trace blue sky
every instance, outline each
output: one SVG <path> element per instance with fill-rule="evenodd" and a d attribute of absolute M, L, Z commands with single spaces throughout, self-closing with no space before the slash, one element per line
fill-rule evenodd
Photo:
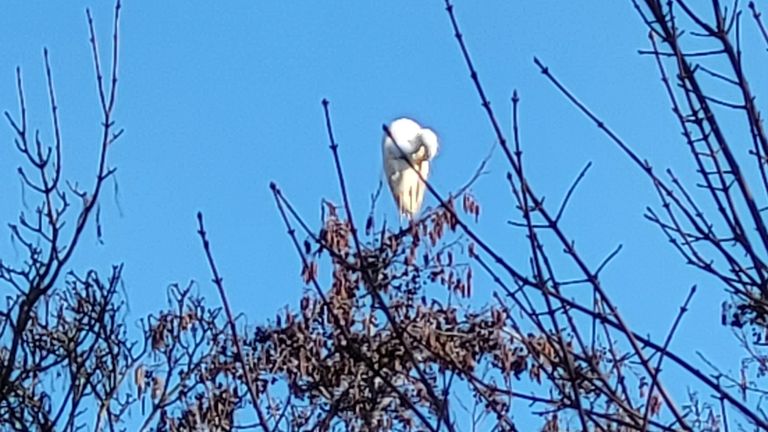
<path fill-rule="evenodd" d="M 278 308 L 295 305 L 302 291 L 299 260 L 285 234 L 268 188 L 274 180 L 308 220 L 317 223 L 321 198 L 340 201 L 323 122 L 321 99 L 328 97 L 354 209 L 360 219 L 368 212 L 369 197 L 382 177 L 380 165 L 381 124 L 406 114 L 435 129 L 441 140 L 441 154 L 434 164 L 433 183 L 443 193 L 457 188 L 470 177 L 495 140 L 473 88 L 441 1 L 346 2 L 308 1 L 282 2 L 136 2 L 127 0 L 123 9 L 117 122 L 126 131 L 109 156 L 117 170 L 119 210 L 111 188 L 102 198 L 105 246 L 87 236 L 75 258 L 75 268 L 94 266 L 106 271 L 111 263 L 126 262 L 124 273 L 132 321 L 162 306 L 168 283 L 198 281 L 200 291 L 217 303 L 195 228 L 195 212 L 202 211 L 231 302 L 254 323 L 273 317 Z M 457 1 L 456 12 L 487 93 L 508 133 L 511 91 L 518 89 L 522 99 L 520 116 L 527 171 L 536 190 L 555 206 L 585 163 L 595 163 L 571 204 L 564 224 L 587 260 L 595 265 L 620 242 L 625 248 L 604 275 L 604 285 L 632 325 L 660 341 L 692 284 L 701 286 L 673 347 L 690 360 L 698 348 L 726 370 L 738 368 L 732 336 L 717 323 L 723 294 L 714 281 L 686 267 L 657 229 L 642 219 L 644 208 L 657 202 L 649 182 L 602 134 L 561 97 L 532 64 L 536 55 L 635 149 L 660 169 L 674 165 L 684 177 L 693 172 L 651 59 L 637 55 L 638 49 L 647 47 L 646 30 L 629 2 Z M 99 119 L 84 9 L 92 6 L 102 49 L 107 48 L 112 10 L 110 2 L 42 2 L 0 1 L 0 108 L 16 114 L 14 67 L 23 68 L 31 120 L 50 138 L 42 59 L 42 47 L 49 47 L 63 129 L 65 174 L 89 185 L 97 156 Z M 516 264 L 525 264 L 525 237 L 505 223 L 515 212 L 503 180 L 506 168 L 497 149 L 488 173 L 474 188 L 483 210 L 479 232 Z M 0 222 L 13 221 L 22 203 L 15 170 L 22 160 L 13 148 L 11 128 L 0 126 Z M 396 220 L 394 206 L 387 195 L 378 206 L 378 219 Z M 14 253 L 7 241 L 1 241 L 0 252 L 7 258 Z M 482 278 L 476 290 L 488 292 L 492 285 Z M 705 335 L 710 339 L 706 347 L 695 341 Z"/>

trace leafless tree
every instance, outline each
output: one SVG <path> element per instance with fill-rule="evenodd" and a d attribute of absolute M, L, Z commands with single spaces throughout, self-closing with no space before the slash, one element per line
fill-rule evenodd
<path fill-rule="evenodd" d="M 317 227 L 297 210 L 276 183 L 270 186 L 287 234 L 296 251 L 306 289 L 298 304 L 256 327 L 246 325 L 231 307 L 214 256 L 216 244 L 198 213 L 198 233 L 221 304 L 212 306 L 194 293 L 194 284 L 170 286 L 166 308 L 141 320 L 142 337 L 130 338 L 126 329 L 126 306 L 120 290 L 122 265 L 116 265 L 104 275 L 94 269 L 78 272 L 68 263 L 88 225 L 100 232 L 99 197 L 115 170 L 108 161 L 109 148 L 122 135 L 113 116 L 117 96 L 120 1 L 115 6 L 109 72 L 103 72 L 91 14 L 87 13 L 102 118 L 99 162 L 92 187 L 88 191 L 66 181 L 61 166 L 61 139 L 53 78 L 46 50 L 44 60 L 52 119 L 53 143 L 47 143 L 28 127 L 21 71 L 17 71 L 19 113 L 5 114 L 26 165 L 18 171 L 26 189 L 39 198 L 33 215 L 22 213 L 10 230 L 27 255 L 20 265 L 0 260 L 0 280 L 14 292 L 0 313 L 0 424 L 4 430 L 151 430 L 166 431 L 247 429 L 268 431 L 393 430 L 529 430 L 514 415 L 524 409 L 540 419 L 539 430 L 684 431 L 768 430 L 768 418 L 763 409 L 766 367 L 768 229 L 762 216 L 768 197 L 768 139 L 743 61 L 741 25 L 754 25 L 768 48 L 768 37 L 757 4 L 709 2 L 699 10 L 683 0 L 632 2 L 649 32 L 649 48 L 639 52 L 655 64 L 699 179 L 689 184 L 670 170 L 659 173 L 588 106 L 589 95 L 578 97 L 538 58 L 534 62 L 548 81 L 646 175 L 660 202 L 645 214 L 687 263 L 715 278 L 724 293 L 722 324 L 733 328 L 745 351 L 740 376 L 701 369 L 669 347 L 697 289 L 692 287 L 663 342 L 655 341 L 628 326 L 600 278 L 620 247 L 596 264 L 586 261 L 562 222 L 591 164 L 586 164 L 557 207 L 546 204 L 526 173 L 517 114 L 522 105 L 517 92 L 512 94 L 513 130 L 502 129 L 476 70 L 453 4 L 445 0 L 447 21 L 507 166 L 506 183 L 517 218 L 510 222 L 524 240 L 527 266 L 516 266 L 477 231 L 482 207 L 471 191 L 486 162 L 463 188 L 448 194 L 426 184 L 436 206 L 402 229 L 376 224 L 375 195 L 366 221 L 356 220 L 347 190 L 340 147 L 335 140 L 329 101 L 321 102 L 342 202 L 323 201 L 323 213 Z M 678 395 L 668 388 L 663 365 L 674 365 L 695 392 Z M 493 302 L 482 306 L 473 300 L 476 272 L 489 275 Z M 750 142 L 739 141 L 739 130 L 721 118 L 739 113 Z M 686 47 L 696 38 L 695 51 Z"/>
<path fill-rule="evenodd" d="M 126 339 L 123 306 L 118 297 L 122 266 L 114 266 L 106 277 L 91 269 L 80 275 L 68 266 L 79 244 L 86 228 L 99 213 L 98 201 L 105 184 L 115 172 L 107 160 L 110 148 L 123 132 L 117 127 L 113 115 L 116 100 L 118 60 L 117 51 L 120 2 L 114 10 L 114 29 L 109 73 L 104 74 L 90 10 L 87 15 L 101 114 L 101 133 L 98 145 L 99 157 L 92 186 L 88 190 L 66 180 L 62 164 L 62 143 L 57 102 L 48 51 L 43 54 L 50 107 L 52 140 L 46 143 L 39 129 L 29 125 L 21 69 L 16 70 L 19 109 L 15 116 L 5 111 L 5 117 L 15 133 L 14 144 L 27 163 L 17 171 L 26 190 L 39 199 L 32 213 L 21 212 L 17 222 L 9 225 L 13 241 L 25 251 L 27 258 L 16 264 L 0 260 L 0 280 L 11 290 L 0 316 L 0 417 L 4 428 L 11 430 L 52 430 L 56 424 L 66 429 L 77 427 L 78 415 L 88 400 L 98 400 L 98 424 L 121 414 L 125 409 L 123 381 L 133 362 L 133 343 Z M 53 396 L 54 387 L 62 396 Z"/>

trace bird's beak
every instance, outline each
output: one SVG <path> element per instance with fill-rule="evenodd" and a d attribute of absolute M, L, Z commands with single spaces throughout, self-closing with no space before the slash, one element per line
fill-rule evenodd
<path fill-rule="evenodd" d="M 422 145 L 411 155 L 411 159 L 417 164 L 429 159 L 429 152 L 426 146 Z"/>

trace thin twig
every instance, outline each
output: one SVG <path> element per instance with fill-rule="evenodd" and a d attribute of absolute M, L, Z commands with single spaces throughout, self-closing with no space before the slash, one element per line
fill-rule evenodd
<path fill-rule="evenodd" d="M 559 222 L 568 203 L 573 193 L 577 187 L 580 182 L 581 182 L 592 165 L 590 160 L 585 167 L 580 171 L 578 175 L 569 188 L 554 218 L 555 222 Z"/>
<path fill-rule="evenodd" d="M 656 363 L 655 369 L 660 372 L 662 363 L 665 357 L 665 353 L 668 352 L 672 339 L 676 332 L 684 314 L 688 311 L 689 305 L 696 291 L 696 285 L 692 286 L 677 315 L 668 333 L 662 346 L 663 350 L 659 352 L 659 357 Z M 646 401 L 644 415 L 644 420 L 643 424 L 647 425 L 650 417 L 651 409 L 651 401 L 657 384 L 657 380 L 655 377 L 651 382 L 649 387 L 647 400 Z"/>
<path fill-rule="evenodd" d="M 203 248 L 213 277 L 212 281 L 218 290 L 219 296 L 225 311 L 229 327 L 232 334 L 232 341 L 236 351 L 243 373 L 245 379 L 245 383 L 252 401 L 252 405 L 256 413 L 261 426 L 265 431 L 274 430 L 270 428 L 266 418 L 259 405 L 258 391 L 252 378 L 249 366 L 238 335 L 235 319 L 228 301 L 221 277 L 215 263 L 205 229 L 202 212 L 197 212 L 198 230 L 198 234 L 202 242 Z"/>
<path fill-rule="evenodd" d="M 768 44 L 768 32 L 765 27 L 762 20 L 762 13 L 758 11 L 755 5 L 755 1 L 750 1 L 748 6 L 752 13 L 752 16 L 757 25 L 764 40 L 767 46 Z"/>

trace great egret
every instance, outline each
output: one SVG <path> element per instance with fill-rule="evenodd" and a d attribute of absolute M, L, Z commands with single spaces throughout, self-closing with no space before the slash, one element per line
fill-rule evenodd
<path fill-rule="evenodd" d="M 423 128 L 416 122 L 408 118 L 401 118 L 392 122 L 389 126 L 389 135 L 385 130 L 382 147 L 384 171 L 391 191 L 393 195 L 400 214 L 412 220 L 421 208 L 426 188 L 421 179 L 427 180 L 430 169 L 430 163 L 437 153 L 438 149 L 438 140 L 436 135 L 431 129 Z"/>

